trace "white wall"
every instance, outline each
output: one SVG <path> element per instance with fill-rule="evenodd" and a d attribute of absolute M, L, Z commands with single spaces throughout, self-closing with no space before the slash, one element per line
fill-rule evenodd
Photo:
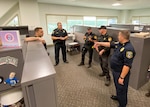
<path fill-rule="evenodd" d="M 150 8 L 146 9 L 139 9 L 131 10 L 130 15 L 131 16 L 150 16 Z"/>
<path fill-rule="evenodd" d="M 131 10 L 129 16 L 130 23 L 132 20 L 132 16 L 150 16 L 150 8 L 146 8 L 148 9 L 139 9 Z"/>
<path fill-rule="evenodd" d="M 101 9 L 91 8 L 79 7 L 69 6 L 59 5 L 47 4 L 39 3 L 39 7 L 40 17 L 41 26 L 44 28 L 45 34 L 44 38 L 46 39 L 47 44 L 53 44 L 51 38 L 51 36 L 47 34 L 46 16 L 48 14 L 53 14 L 57 15 L 55 14 L 64 15 L 75 15 L 90 16 L 116 16 L 120 17 L 120 11 L 118 10 Z"/>
<path fill-rule="evenodd" d="M 22 25 L 35 26 L 39 26 L 40 25 L 39 10 L 37 0 L 19 0 L 19 7 L 20 11 L 21 23 Z"/>
<path fill-rule="evenodd" d="M 0 25 L 3 26 L 7 25 L 10 20 L 12 20 L 17 14 L 19 17 L 19 7 L 18 3 L 14 5 L 10 10 L 11 11 L 9 11 L 0 18 Z"/>
<path fill-rule="evenodd" d="M 0 20 L 1 18 L 1 17 L 7 13 L 18 1 L 19 0 L 0 0 Z"/>
<path fill-rule="evenodd" d="M 118 23 L 125 24 L 130 23 L 129 14 L 130 16 L 130 10 L 122 10 L 120 16 L 120 22 Z"/>

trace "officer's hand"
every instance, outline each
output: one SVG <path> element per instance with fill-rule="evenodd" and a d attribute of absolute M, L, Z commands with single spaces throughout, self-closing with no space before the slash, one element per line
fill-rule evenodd
<path fill-rule="evenodd" d="M 119 78 L 118 81 L 118 82 L 120 85 L 124 85 L 124 79 Z"/>
<path fill-rule="evenodd" d="M 90 39 L 89 37 L 89 41 L 92 41 L 91 37 Z"/>
<path fill-rule="evenodd" d="M 99 51 L 98 47 L 94 47 L 94 45 L 93 48 L 95 48 L 98 53 Z"/>
<path fill-rule="evenodd" d="M 94 42 L 94 48 L 98 48 L 96 47 L 100 46 L 100 42 Z"/>
<path fill-rule="evenodd" d="M 64 37 L 60 37 L 60 40 L 64 40 Z"/>
<path fill-rule="evenodd" d="M 39 38 L 37 39 L 43 43 L 45 43 L 45 40 L 43 38 Z"/>
<path fill-rule="evenodd" d="M 100 51 L 99 54 L 100 56 L 104 54 L 103 53 L 106 51 L 104 49 Z"/>

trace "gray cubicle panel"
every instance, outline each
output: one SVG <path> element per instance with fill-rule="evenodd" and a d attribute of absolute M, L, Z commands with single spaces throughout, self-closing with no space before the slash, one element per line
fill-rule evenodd
<path fill-rule="evenodd" d="M 28 42 L 28 44 L 26 50 L 26 55 L 25 60 L 22 77 L 21 84 L 22 89 L 25 103 L 26 107 L 57 107 L 57 93 L 55 77 L 56 72 L 49 56 L 48 56 L 46 51 L 42 43 L 38 41 L 33 41 L 35 42 Z"/>
<path fill-rule="evenodd" d="M 0 93 L 7 90 L 20 86 L 20 83 L 22 75 L 24 61 L 23 58 L 22 49 L 20 48 L 2 48 L 1 46 L 0 53 L 0 76 L 3 77 L 4 81 L 3 79 L 3 82 L 1 82 L 0 87 Z M 18 81 L 17 82 L 15 78 L 15 81 L 9 79 L 9 75 L 11 72 L 15 72 L 16 74 L 16 76 L 17 80 L 20 80 Z M 4 84 L 5 81 L 8 84 Z M 16 81 L 17 84 L 15 84 Z M 11 83 L 12 81 L 13 83 Z"/>
<path fill-rule="evenodd" d="M 145 38 L 135 37 L 131 37 L 130 39 L 133 45 L 136 52 L 136 57 L 135 55 L 134 61 L 132 65 L 131 74 L 130 80 L 129 82 L 130 86 L 136 89 L 138 89 L 142 86 L 147 82 L 148 82 L 147 75 L 147 71 L 150 64 L 150 56 L 149 58 L 150 52 L 149 48 L 150 46 L 150 38 Z"/>
<path fill-rule="evenodd" d="M 127 24 L 110 24 L 111 27 L 120 28 L 124 28 L 128 29 L 132 32 L 150 32 L 150 25 L 141 25 Z"/>

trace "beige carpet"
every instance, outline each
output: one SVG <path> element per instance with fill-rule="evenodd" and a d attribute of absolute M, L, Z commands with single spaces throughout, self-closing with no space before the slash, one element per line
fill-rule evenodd
<path fill-rule="evenodd" d="M 73 55 L 71 55 L 67 54 L 68 59 L 69 63 L 67 64 L 63 63 L 61 55 L 61 51 L 60 54 L 60 61 L 59 65 L 55 67 L 56 73 L 57 90 L 58 96 L 57 95 L 58 101 L 58 106 L 61 107 L 118 107 L 118 102 L 110 100 L 110 95 L 115 94 L 115 90 L 113 82 L 113 78 L 111 78 L 112 81 L 110 86 L 108 87 L 104 85 L 104 78 L 99 77 L 98 75 L 101 71 L 99 64 L 93 62 L 91 68 L 87 68 L 88 57 L 87 59 L 86 57 L 85 65 L 81 67 L 77 66 L 80 62 L 81 58 L 81 54 Z M 150 98 L 146 98 L 145 95 L 147 91 L 148 84 L 147 84 L 138 90 L 132 89 L 134 88 L 129 87 L 128 98 L 128 103 L 127 107 L 150 107 Z M 50 54 L 50 57 L 54 65 L 54 51 L 53 47 L 49 47 L 48 50 Z"/>

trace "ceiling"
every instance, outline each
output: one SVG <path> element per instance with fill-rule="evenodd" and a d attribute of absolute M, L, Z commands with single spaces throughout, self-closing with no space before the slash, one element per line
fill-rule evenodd
<path fill-rule="evenodd" d="M 115 9 L 122 10 L 129 9 L 127 10 L 132 9 L 137 9 L 146 8 L 150 8 L 150 0 L 37 0 L 38 2 L 43 3 L 59 4 L 62 5 L 78 6 L 87 7 L 100 8 Z M 114 3 L 121 3 L 122 5 L 114 7 L 114 6 L 111 5 Z"/>

